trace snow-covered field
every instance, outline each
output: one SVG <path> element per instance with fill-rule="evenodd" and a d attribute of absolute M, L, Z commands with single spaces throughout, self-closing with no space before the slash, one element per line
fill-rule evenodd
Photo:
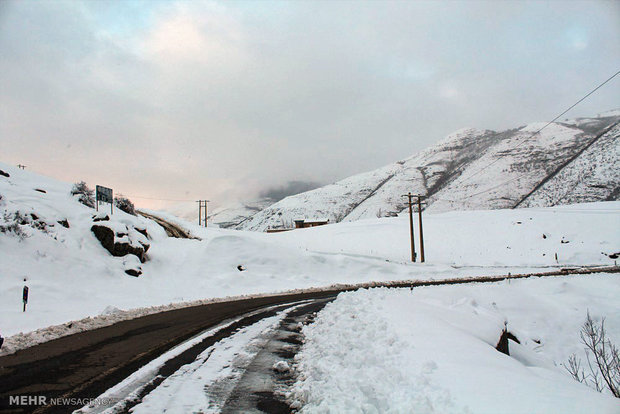
<path fill-rule="evenodd" d="M 532 279 L 486 284 L 398 289 L 372 289 L 340 294 L 337 300 L 327 305 L 318 315 L 315 323 L 303 328 L 307 340 L 296 358 L 299 377 L 290 398 L 299 405 L 303 405 L 303 413 L 619 413 L 620 403 L 608 393 L 601 394 L 573 380 L 562 365 L 573 352 L 585 362 L 584 348 L 579 341 L 579 331 L 588 311 L 596 321 L 605 316 L 608 337 L 617 344 L 620 339 L 620 279 L 614 275 L 593 275 L 586 277 Z M 521 343 L 509 341 L 510 357 L 495 350 L 505 324 Z"/>
<path fill-rule="evenodd" d="M 90 228 L 102 215 L 79 203 L 70 193 L 72 185 L 0 163 L 0 169 L 10 176 L 0 175 L 0 333 L 7 338 L 1 353 L 5 354 L 37 342 L 153 312 L 227 297 L 375 281 L 430 280 L 551 270 L 564 267 L 613 265 L 620 248 L 620 202 L 603 202 L 551 208 L 437 213 L 424 214 L 425 263 L 410 263 L 408 216 L 370 219 L 273 234 L 204 228 L 162 212 L 157 214 L 189 231 L 196 239 L 171 239 L 157 223 L 116 210 L 108 221 L 98 222 L 116 230 L 114 237 L 137 246 L 149 244 L 145 264 L 135 256 L 113 257 L 96 239 Z M 305 403 L 304 412 L 410 412 L 411 406 L 420 412 L 529 412 L 617 412 L 617 401 L 573 381 L 561 366 L 572 352 L 584 357 L 578 334 L 588 309 L 596 318 L 607 316 L 609 335 L 617 343 L 620 336 L 620 278 L 612 274 L 515 281 L 494 284 L 417 288 L 412 291 L 375 289 L 343 294 L 320 313 L 316 323 L 305 328 L 307 341 L 298 361 L 299 378 L 290 397 L 292 402 Z M 494 350 L 505 323 L 522 344 L 510 343 L 511 357 Z M 21 293 L 25 283 L 31 289 L 28 310 L 22 313 Z M 129 276 L 124 270 L 140 267 L 140 277 Z M 144 410 L 167 399 L 145 401 Z M 249 336 L 263 329 L 258 325 L 247 332 Z M 208 371 L 215 378 L 222 372 Z"/>
<path fill-rule="evenodd" d="M 140 265 L 144 274 L 137 278 L 125 274 L 126 267 L 137 264 L 122 257 L 114 257 L 103 248 L 90 230 L 95 211 L 81 204 L 70 193 L 72 185 L 0 163 L 0 168 L 11 176 L 0 176 L 0 225 L 14 223 L 15 212 L 28 219 L 17 226 L 18 232 L 8 230 L 0 234 L 0 334 L 6 337 L 101 314 L 104 323 L 157 310 L 145 310 L 124 314 L 120 311 L 214 298 L 372 281 L 435 279 L 544 270 L 554 267 L 586 265 L 612 265 L 615 261 L 604 255 L 620 251 L 620 202 L 609 202 L 577 205 L 558 208 L 457 212 L 424 215 L 424 223 L 427 264 L 409 262 L 408 217 L 373 219 L 273 234 L 205 228 L 171 217 L 167 218 L 181 224 L 201 240 L 168 238 L 160 226 L 149 220 L 115 211 L 109 225 L 146 228 L 149 235 L 148 261 Z M 57 327 L 54 335 L 88 328 L 97 325 L 88 319 L 77 324 Z M 23 278 L 31 290 L 27 311 L 22 313 Z M 68 229 L 57 222 L 67 219 Z M 237 265 L 243 265 L 247 270 L 239 273 Z M 11 348 L 9 339 L 2 351 Z"/>

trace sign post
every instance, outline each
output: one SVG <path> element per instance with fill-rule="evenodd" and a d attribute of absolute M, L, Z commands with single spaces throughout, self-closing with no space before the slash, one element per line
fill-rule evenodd
<path fill-rule="evenodd" d="M 111 210 L 111 214 L 113 214 L 113 189 L 97 185 L 96 186 L 96 208 L 98 212 L 98 206 L 100 201 L 109 203 Z"/>
<path fill-rule="evenodd" d="M 26 310 L 26 306 L 28 301 L 28 296 L 29 290 L 28 286 L 24 285 L 23 290 L 23 312 L 27 311 Z"/>

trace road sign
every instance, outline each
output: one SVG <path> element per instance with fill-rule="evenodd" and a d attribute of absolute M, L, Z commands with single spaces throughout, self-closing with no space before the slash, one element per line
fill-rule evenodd
<path fill-rule="evenodd" d="M 96 188 L 96 197 L 97 201 L 107 202 L 108 203 L 112 203 L 113 201 L 113 191 L 112 189 L 97 185 Z"/>
<path fill-rule="evenodd" d="M 106 202 L 110 204 L 111 208 L 111 213 L 113 213 L 113 190 L 110 188 L 105 187 L 97 185 L 96 186 L 96 206 L 98 211 L 98 208 L 99 202 Z"/>

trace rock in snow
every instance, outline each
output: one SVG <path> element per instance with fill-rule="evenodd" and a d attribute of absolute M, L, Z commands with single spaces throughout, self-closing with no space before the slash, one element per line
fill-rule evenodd
<path fill-rule="evenodd" d="M 286 361 L 285 361 L 282 360 L 275 363 L 272 368 L 275 372 L 282 373 L 288 372 L 291 369 L 289 365 Z"/>
<path fill-rule="evenodd" d="M 136 256 L 143 264 L 146 260 L 146 253 L 150 246 L 146 241 L 140 239 L 146 238 L 135 229 L 125 226 L 125 231 L 116 232 L 106 224 L 94 224 L 91 229 L 97 239 L 101 242 L 102 246 L 114 256 L 121 257 L 130 254 Z"/>

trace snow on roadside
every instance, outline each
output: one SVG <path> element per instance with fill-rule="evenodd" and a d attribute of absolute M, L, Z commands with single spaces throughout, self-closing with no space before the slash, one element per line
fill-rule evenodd
<path fill-rule="evenodd" d="M 145 396 L 139 404 L 132 408 L 131 412 L 135 414 L 146 413 L 177 413 L 181 414 L 191 412 L 198 413 L 219 413 L 234 386 L 244 373 L 246 368 L 269 339 L 269 332 L 273 330 L 288 313 L 296 307 L 278 312 L 275 316 L 264 318 L 254 324 L 241 329 L 235 333 L 203 351 L 193 362 L 185 365 L 172 375 L 167 378 L 156 388 L 152 392 Z"/>
<path fill-rule="evenodd" d="M 263 295 L 249 295 L 247 296 L 242 296 L 218 298 L 188 302 L 173 303 L 166 305 L 138 308 L 125 311 L 111 306 L 107 306 L 100 315 L 85 318 L 58 325 L 54 325 L 38 329 L 34 331 L 23 333 L 22 332 L 6 338 L 2 348 L 0 351 L 0 356 L 11 354 L 19 350 L 62 337 L 86 331 L 109 326 L 121 321 L 133 319 L 156 313 L 164 312 L 187 307 L 204 305 L 233 300 L 238 300 L 261 296 Z"/>
<path fill-rule="evenodd" d="M 294 404 L 303 405 L 301 413 L 401 413 L 408 412 L 431 413 L 618 413 L 618 401 L 609 395 L 598 393 L 572 379 L 561 365 L 572 352 L 585 359 L 579 340 L 579 331 L 588 310 L 596 318 L 607 317 L 608 336 L 618 345 L 620 338 L 620 313 L 617 300 L 620 295 L 620 278 L 615 274 L 565 278 L 530 279 L 489 284 L 430 287 L 407 289 L 373 289 L 341 294 L 320 312 L 314 324 L 304 327 L 305 344 L 296 358 L 299 377 L 290 396 Z M 510 343 L 511 356 L 506 356 L 495 349 L 505 322 L 522 344 Z"/>
<path fill-rule="evenodd" d="M 98 396 L 98 400 L 113 401 L 114 405 L 106 407 L 99 405 L 86 405 L 75 413 L 104 413 L 109 414 L 126 411 L 127 404 L 135 400 L 141 391 L 155 379 L 160 368 L 168 361 L 181 354 L 209 337 L 246 317 L 265 311 L 261 309 L 224 322 L 195 336 L 171 349 L 145 365 L 117 384 Z M 196 360 L 203 362 L 210 359 L 209 370 L 213 373 L 220 373 L 224 371 L 230 373 L 231 369 L 223 367 L 236 356 L 235 352 L 240 352 L 244 343 L 249 342 L 248 339 L 280 321 L 286 313 L 298 307 L 294 306 L 284 311 L 278 312 L 275 316 L 263 319 L 257 323 L 240 330 L 224 340 L 202 352 Z M 194 361 L 191 366 L 187 365 L 182 369 L 181 373 L 193 372 L 190 366 L 203 370 L 199 362 Z M 150 397 L 151 405 L 155 402 L 164 403 L 161 399 Z M 219 366 L 214 366 L 213 361 L 219 357 L 221 362 Z M 225 346 L 228 342 L 236 347 L 231 351 L 232 346 Z M 215 348 L 219 348 L 214 356 Z"/>
<path fill-rule="evenodd" d="M 1 354 L 64 335 L 111 324 L 117 321 L 179 306 L 208 303 L 211 299 L 282 292 L 293 290 L 396 280 L 431 280 L 554 270 L 551 267 L 614 264 L 606 254 L 620 252 L 620 202 L 593 203 L 559 208 L 429 214 L 425 215 L 426 264 L 409 262 L 408 217 L 376 219 L 270 234 L 201 227 L 170 216 L 165 217 L 198 236 L 200 240 L 168 238 L 163 229 L 153 221 L 116 211 L 109 222 L 112 226 L 138 225 L 148 230 L 150 247 L 147 261 L 139 266 L 144 273 L 137 278 L 125 274 L 127 258 L 114 257 L 103 248 L 91 231 L 94 209 L 87 208 L 70 195 L 71 185 L 1 163 L 0 168 L 11 176 L 0 176 L 0 225 L 18 211 L 27 217 L 38 216 L 29 224 L 17 225 L 26 235 L 20 236 L 12 232 L 0 233 L 0 334 L 6 338 Z M 25 276 L 31 292 L 27 312 L 22 312 L 22 290 Z M 248 270 L 238 272 L 239 264 Z M 69 227 L 60 224 L 66 219 Z"/>

